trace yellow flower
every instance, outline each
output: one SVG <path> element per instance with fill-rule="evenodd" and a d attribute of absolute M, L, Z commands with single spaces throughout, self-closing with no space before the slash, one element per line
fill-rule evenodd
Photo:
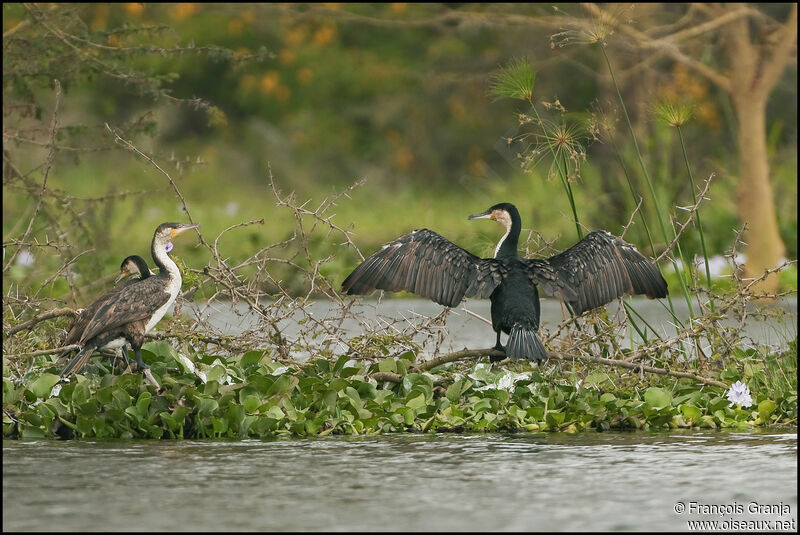
<path fill-rule="evenodd" d="M 237 36 L 241 34 L 244 28 L 244 22 L 238 19 L 233 19 L 228 22 L 227 26 L 227 30 L 230 35 Z"/>
<path fill-rule="evenodd" d="M 140 16 L 144 10 L 144 7 L 142 3 L 125 3 L 125 9 L 127 12 L 129 14 L 136 17 Z"/>
<path fill-rule="evenodd" d="M 280 51 L 279 55 L 279 59 L 282 64 L 286 65 L 290 65 L 294 62 L 296 58 L 296 54 L 293 49 L 285 48 Z"/>
<path fill-rule="evenodd" d="M 260 84 L 260 88 L 262 92 L 267 94 L 274 93 L 278 87 L 280 83 L 280 77 L 277 71 L 273 70 L 270 70 L 261 77 Z"/>
<path fill-rule="evenodd" d="M 196 9 L 196 5 L 193 3 L 180 3 L 173 5 L 169 10 L 169 16 L 175 20 L 183 20 L 191 16 L 195 13 Z"/>
<path fill-rule="evenodd" d="M 297 76 L 298 80 L 303 84 L 307 84 L 313 79 L 314 75 L 313 70 L 308 67 L 304 67 L 298 71 Z"/>
<path fill-rule="evenodd" d="M 315 44 L 319 46 L 323 46 L 329 44 L 334 38 L 336 34 L 335 26 L 331 25 L 324 25 L 317 30 L 314 35 L 313 40 Z"/>

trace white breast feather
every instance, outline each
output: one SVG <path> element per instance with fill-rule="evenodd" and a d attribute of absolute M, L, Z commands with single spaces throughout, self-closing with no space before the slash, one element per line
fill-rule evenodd
<path fill-rule="evenodd" d="M 180 290 L 182 282 L 181 275 L 174 276 L 176 277 L 171 277 L 165 290 L 169 295 L 168 300 L 158 309 L 145 326 L 145 333 L 149 332 L 163 317 L 174 302 Z"/>

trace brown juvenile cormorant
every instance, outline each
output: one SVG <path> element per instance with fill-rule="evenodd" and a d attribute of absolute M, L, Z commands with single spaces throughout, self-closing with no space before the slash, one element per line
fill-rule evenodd
<path fill-rule="evenodd" d="M 456 307 L 464 297 L 490 298 L 492 325 L 497 334 L 495 349 L 505 351 L 507 357 L 540 361 L 547 353 L 537 335 L 540 318 L 540 310 L 537 284 L 548 294 L 568 303 L 575 314 L 603 305 L 625 294 L 646 294 L 650 299 L 667 296 L 667 285 L 660 273 L 635 247 L 605 231 L 593 231 L 566 251 L 546 259 L 521 259 L 517 251 L 521 222 L 518 210 L 511 203 L 500 203 L 477 215 L 470 215 L 469 219 L 492 219 L 502 224 L 507 231 L 497 245 L 493 258 L 482 259 L 459 247 L 440 235 L 427 229 L 416 230 L 385 245 L 359 265 L 343 282 L 342 290 L 348 294 L 370 294 L 376 289 L 413 292 L 446 306 Z M 500 342 L 501 331 L 509 335 L 505 349 Z M 501 360 L 492 356 L 491 361 Z"/>
<path fill-rule="evenodd" d="M 125 258 L 121 264 L 120 269 L 120 274 L 114 282 L 116 284 L 126 277 L 130 277 L 128 284 L 142 280 L 150 276 L 155 275 L 149 268 L 143 258 L 137 255 L 132 255 Z"/>
<path fill-rule="evenodd" d="M 137 255 L 132 255 L 125 258 L 120 265 L 120 274 L 114 282 L 116 284 L 123 279 L 129 278 L 125 285 L 121 285 L 114 288 L 101 298 L 97 300 L 85 309 L 79 310 L 78 315 L 61 344 L 63 346 L 76 344 L 80 339 L 90 321 L 101 307 L 111 295 L 116 293 L 127 285 L 145 279 L 154 274 L 148 267 L 144 259 Z M 59 358 L 62 359 L 69 355 L 74 351 L 70 350 L 62 354 Z M 124 345 L 122 349 L 127 359 L 126 350 Z"/>
<path fill-rule="evenodd" d="M 144 342 L 144 335 L 152 329 L 165 314 L 176 298 L 180 290 L 182 281 L 180 272 L 177 266 L 169 257 L 167 253 L 172 247 L 171 239 L 188 230 L 198 227 L 198 224 L 188 225 L 177 223 L 162 223 L 155 231 L 151 246 L 151 254 L 160 271 L 158 275 L 150 276 L 132 284 L 128 284 L 105 295 L 92 304 L 88 309 L 96 309 L 76 343 L 83 346 L 61 372 L 61 377 L 67 377 L 80 371 L 86 363 L 95 349 L 113 349 L 129 343 L 134 350 L 139 369 L 147 368 L 142 359 L 141 348 Z"/>

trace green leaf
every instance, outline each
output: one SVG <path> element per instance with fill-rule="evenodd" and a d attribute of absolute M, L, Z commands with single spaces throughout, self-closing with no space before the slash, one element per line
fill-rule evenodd
<path fill-rule="evenodd" d="M 682 413 L 685 418 L 694 420 L 699 418 L 702 413 L 701 409 L 692 405 L 687 405 L 685 404 L 680 407 Z"/>
<path fill-rule="evenodd" d="M 661 408 L 670 406 L 672 402 L 672 393 L 657 387 L 649 387 L 645 393 L 644 400 L 647 404 L 654 408 Z"/>
<path fill-rule="evenodd" d="M 758 410 L 759 416 L 764 424 L 769 423 L 769 419 L 773 412 L 777 407 L 776 403 L 769 399 L 765 399 L 758 404 Z"/>
<path fill-rule="evenodd" d="M 247 368 L 254 365 L 258 364 L 261 360 L 265 353 L 264 351 L 259 351 L 255 350 L 253 351 L 249 351 L 244 354 L 240 360 L 240 364 L 242 368 Z"/>
<path fill-rule="evenodd" d="M 149 408 L 152 396 L 151 396 L 150 392 L 146 391 L 139 395 L 139 397 L 136 403 L 136 409 L 139 414 L 144 418 L 146 418 L 148 414 L 148 408 Z"/>
<path fill-rule="evenodd" d="M 261 401 L 258 396 L 252 395 L 247 395 L 242 403 L 244 410 L 248 413 L 252 413 L 256 411 L 260 405 Z"/>
<path fill-rule="evenodd" d="M 48 398 L 54 386 L 60 380 L 60 376 L 52 374 L 45 373 L 34 381 L 29 388 L 37 398 Z"/>
<path fill-rule="evenodd" d="M 411 409 L 416 410 L 426 406 L 425 396 L 423 394 L 419 394 L 419 395 L 411 399 L 406 402 L 406 406 Z"/>
<path fill-rule="evenodd" d="M 390 372 L 395 373 L 397 372 L 395 359 L 391 358 L 387 358 L 378 362 L 378 367 L 379 371 L 384 372 Z"/>
<path fill-rule="evenodd" d="M 337 360 L 333 368 L 333 372 L 334 374 L 338 374 L 342 369 L 343 368 L 345 363 L 350 359 L 349 355 L 345 354 L 345 355 L 340 356 Z"/>

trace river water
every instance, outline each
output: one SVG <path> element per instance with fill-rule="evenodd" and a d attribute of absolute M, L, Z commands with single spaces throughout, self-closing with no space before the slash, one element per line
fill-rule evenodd
<path fill-rule="evenodd" d="M 44 531 L 218 531 L 222 530 L 317 531 L 444 531 L 687 530 L 687 520 L 745 520 L 796 522 L 797 516 L 797 434 L 716 432 L 535 434 L 505 435 L 397 435 L 294 440 L 221 442 L 181 441 L 35 441 L 3 441 L 3 530 Z M 726 506 L 718 515 L 699 508 L 706 506 Z"/>
<path fill-rule="evenodd" d="M 466 348 L 477 349 L 495 346 L 495 334 L 491 326 L 473 314 L 490 319 L 490 300 L 466 299 L 460 307 L 451 309 L 446 319 L 443 342 L 439 348 L 441 354 Z M 752 316 L 747 319 L 743 332 L 746 344 L 762 344 L 785 350 L 788 341 L 797 338 L 797 298 L 784 298 L 774 309 L 785 314 L 774 314 L 766 320 Z M 445 308 L 427 299 L 409 298 L 405 299 L 387 299 L 377 302 L 373 299 L 363 299 L 351 309 L 355 312 L 369 318 L 381 319 L 385 325 L 394 322 L 395 327 L 400 329 L 425 317 L 435 317 Z M 197 313 L 210 324 L 214 330 L 230 334 L 236 334 L 258 326 L 258 318 L 243 305 L 235 308 L 227 303 L 215 303 L 210 309 L 189 303 L 183 308 L 184 314 L 193 318 Z M 675 337 L 675 329 L 670 311 L 663 300 L 650 300 L 641 296 L 628 300 L 639 315 L 665 338 Z M 556 299 L 542 299 L 540 335 L 552 332 L 564 319 L 564 309 Z M 336 315 L 336 306 L 329 301 L 315 301 L 306 308 L 319 321 Z M 293 340 L 299 329 L 308 327 L 297 322 L 302 317 L 298 312 L 293 318 L 280 322 L 282 336 Z M 355 321 L 346 319 L 337 331 L 337 337 L 345 338 L 363 334 L 363 328 Z M 679 298 L 673 298 L 674 313 L 684 324 L 688 324 L 690 316 L 687 303 Z M 611 317 L 621 318 L 618 302 L 614 302 L 606 306 Z M 630 335 L 633 329 L 621 332 L 623 346 L 631 343 Z M 722 322 L 722 326 L 734 326 L 738 323 L 731 318 Z M 424 341 L 424 337 L 416 336 L 414 340 L 421 345 Z M 640 328 L 644 328 L 643 320 L 636 318 Z M 301 359 L 307 356 L 299 352 L 295 357 Z M 431 350 L 427 347 L 423 347 L 423 356 Z M 341 343 L 339 349 L 346 350 L 346 346 Z"/>

